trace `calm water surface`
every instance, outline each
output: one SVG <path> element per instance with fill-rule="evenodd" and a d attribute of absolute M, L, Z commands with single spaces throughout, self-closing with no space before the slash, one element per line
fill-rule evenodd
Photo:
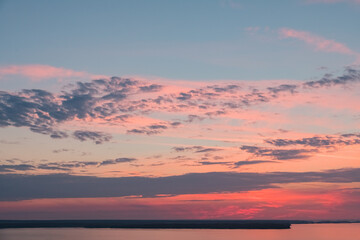
<path fill-rule="evenodd" d="M 153 229 L 149 230 L 141 229 L 86 229 L 76 228 L 22 229 L 4 229 L 0 230 L 0 239 L 5 240 L 94 240 L 160 240 L 164 239 L 169 240 L 233 240 L 257 240 L 261 239 L 274 240 L 353 240 L 360 239 L 360 223 L 352 224 L 308 224 L 292 225 L 292 229 L 274 230 L 247 230 L 243 229 L 239 230 L 206 230 L 160 229 Z"/>

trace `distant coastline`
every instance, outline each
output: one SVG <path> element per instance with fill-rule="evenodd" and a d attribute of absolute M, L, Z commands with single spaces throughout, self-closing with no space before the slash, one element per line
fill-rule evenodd
<path fill-rule="evenodd" d="M 11 228 L 121 228 L 154 229 L 290 229 L 291 225 L 290 221 L 280 220 L 0 220 L 0 229 Z"/>
<path fill-rule="evenodd" d="M 316 221 L 304 220 L 0 220 L 0 229 L 17 228 L 120 228 L 143 229 L 290 229 L 292 224 L 322 224 L 353 223 L 360 223 L 360 220 L 320 220 Z"/>

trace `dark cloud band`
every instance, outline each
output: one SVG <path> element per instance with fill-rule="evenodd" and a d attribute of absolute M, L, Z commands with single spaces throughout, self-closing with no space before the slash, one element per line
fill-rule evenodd
<path fill-rule="evenodd" d="M 341 169 L 319 172 L 283 172 L 261 173 L 214 172 L 204 173 L 192 173 L 178 176 L 160 177 L 131 177 L 109 178 L 101 178 L 89 176 L 76 176 L 59 174 L 51 175 L 18 175 L 10 174 L 0 175 L 0 201 L 6 201 L 45 198 L 82 198 L 105 197 L 116 197 L 137 195 L 141 195 L 145 197 L 153 197 L 159 194 L 169 194 L 173 195 L 184 194 L 195 194 L 221 192 L 234 192 L 256 190 L 271 188 L 278 188 L 277 184 L 288 183 L 313 182 L 343 183 L 356 182 L 360 182 L 360 168 L 353 168 L 351 169 Z"/>

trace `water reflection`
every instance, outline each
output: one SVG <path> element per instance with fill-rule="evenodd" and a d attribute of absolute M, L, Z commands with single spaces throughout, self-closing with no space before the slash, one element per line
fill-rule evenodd
<path fill-rule="evenodd" d="M 0 240 L 37 240 L 41 239 L 52 240 L 100 240 L 160 240 L 164 239 L 175 240 L 218 240 L 222 239 L 231 240 L 235 239 L 250 240 L 257 240 L 261 239 L 272 240 L 334 240 L 353 239 L 360 235 L 360 223 L 352 224 L 314 224 L 292 225 L 292 229 L 272 230 L 247 230 L 243 229 L 237 230 L 220 230 L 180 229 L 165 229 L 161 230 L 157 229 L 95 229 L 67 228 L 63 229 L 59 228 L 53 229 L 4 229 L 0 230 Z"/>

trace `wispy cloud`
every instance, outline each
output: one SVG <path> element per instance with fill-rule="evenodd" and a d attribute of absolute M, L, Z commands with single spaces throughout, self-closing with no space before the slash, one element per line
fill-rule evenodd
<path fill-rule="evenodd" d="M 34 170 L 35 168 L 34 166 L 27 164 L 18 164 L 14 165 L 0 165 L 0 173 L 8 173 L 16 171 L 21 171 Z"/>
<path fill-rule="evenodd" d="M 242 150 L 252 154 L 257 157 L 270 157 L 271 159 L 280 160 L 287 160 L 302 159 L 306 159 L 310 157 L 311 153 L 315 153 L 318 151 L 315 149 L 273 149 L 254 146 L 246 146 L 246 145 L 239 148 Z"/>
<path fill-rule="evenodd" d="M 6 76 L 17 75 L 21 76 L 26 77 L 35 82 L 42 81 L 55 78 L 57 79 L 76 78 L 101 78 L 106 76 L 100 75 L 96 75 L 92 74 L 82 71 L 76 71 L 60 67 L 56 67 L 47 65 L 42 65 L 38 64 L 36 65 L 14 65 L 0 66 L 0 79 L 6 77 Z"/>
<path fill-rule="evenodd" d="M 206 153 L 220 151 L 224 149 L 220 148 L 210 147 L 196 146 L 193 146 L 189 147 L 174 147 L 173 150 L 175 150 L 177 152 L 181 152 L 190 151 L 194 153 Z"/>
<path fill-rule="evenodd" d="M 266 163 L 273 163 L 276 161 L 260 160 L 253 160 L 251 161 L 239 161 L 234 163 L 234 167 L 236 168 L 248 165 L 252 165 Z"/>
<path fill-rule="evenodd" d="M 126 163 L 136 161 L 136 159 L 134 158 L 126 158 L 122 157 L 124 158 L 120 158 L 105 160 L 100 163 L 100 166 L 109 165 L 120 163 Z"/>
<path fill-rule="evenodd" d="M 266 140 L 267 143 L 280 147 L 286 146 L 299 145 L 315 147 L 319 148 L 324 147 L 335 147 L 342 146 L 355 145 L 360 144 L 360 134 L 343 134 L 339 136 L 317 136 L 305 138 L 297 139 L 270 139 Z"/>
<path fill-rule="evenodd" d="M 305 31 L 301 31 L 288 28 L 281 28 L 279 31 L 280 36 L 284 38 L 292 38 L 300 40 L 315 48 L 315 50 L 320 51 L 327 52 L 331 52 L 348 55 L 354 56 L 357 58 L 357 62 L 360 58 L 360 54 L 356 51 L 352 50 L 344 44 L 310 33 Z"/>
<path fill-rule="evenodd" d="M 54 171 L 59 172 L 72 172 L 77 169 L 81 169 L 83 172 L 85 168 L 92 167 L 96 167 L 96 168 L 105 166 L 118 164 L 123 163 L 128 163 L 133 162 L 138 160 L 135 158 L 123 157 L 119 157 L 119 158 L 103 160 L 101 161 L 79 161 L 57 162 L 46 162 L 39 164 L 31 163 L 33 164 L 4 164 L 0 165 L 0 173 L 12 174 L 23 173 L 27 173 L 31 172 L 32 174 L 41 170 L 49 170 L 50 172 Z"/>
<path fill-rule="evenodd" d="M 156 123 L 151 125 L 145 126 L 128 130 L 127 129 L 127 133 L 132 134 L 145 134 L 149 135 L 158 134 L 162 132 L 167 129 L 171 128 L 175 128 L 182 124 L 179 122 L 159 122 L 161 123 Z"/>
<path fill-rule="evenodd" d="M 306 3 L 323 3 L 327 4 L 340 3 L 351 3 L 360 4 L 360 0 L 305 0 Z"/>

